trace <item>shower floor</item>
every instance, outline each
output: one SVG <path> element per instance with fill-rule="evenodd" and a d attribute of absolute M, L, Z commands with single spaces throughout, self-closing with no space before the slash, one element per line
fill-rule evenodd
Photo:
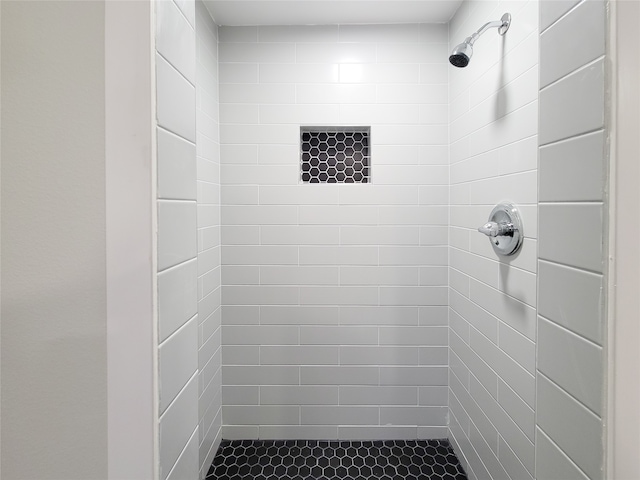
<path fill-rule="evenodd" d="M 316 479 L 327 480 L 405 480 L 467 480 L 466 476 L 448 440 L 412 440 L 362 441 L 250 440 L 227 441 L 223 440 L 207 476 L 207 480 L 304 480 Z"/>

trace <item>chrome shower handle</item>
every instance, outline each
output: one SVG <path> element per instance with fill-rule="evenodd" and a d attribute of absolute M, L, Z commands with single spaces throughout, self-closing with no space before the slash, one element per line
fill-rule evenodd
<path fill-rule="evenodd" d="M 494 237 L 511 234 L 516 229 L 512 223 L 499 223 L 491 221 L 478 228 L 478 231 L 490 237 Z"/>

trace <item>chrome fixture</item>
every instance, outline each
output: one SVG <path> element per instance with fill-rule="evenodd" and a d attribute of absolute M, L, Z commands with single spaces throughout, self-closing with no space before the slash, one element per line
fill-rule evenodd
<path fill-rule="evenodd" d="M 523 233 L 522 222 L 518 210 L 513 204 L 504 202 L 499 204 L 494 208 L 489 216 L 489 221 L 478 229 L 478 231 L 488 236 L 495 252 L 500 255 L 506 256 L 515 254 L 523 243 Z"/>
<path fill-rule="evenodd" d="M 459 44 L 453 49 L 449 59 L 450 63 L 454 66 L 462 68 L 467 66 L 473 54 L 473 46 L 477 39 L 486 31 L 490 28 L 497 27 L 499 35 L 504 35 L 510 27 L 511 20 L 511 16 L 508 12 L 502 16 L 500 21 L 495 21 L 487 23 L 469 37 L 466 38 L 463 43 Z"/>

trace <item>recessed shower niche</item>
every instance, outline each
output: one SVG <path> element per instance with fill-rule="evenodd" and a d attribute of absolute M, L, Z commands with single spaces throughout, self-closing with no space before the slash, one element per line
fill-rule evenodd
<path fill-rule="evenodd" d="M 370 127 L 362 127 L 358 126 L 350 127 L 331 126 L 329 127 L 300 127 L 300 134 L 301 165 L 300 178 L 302 183 L 371 183 L 370 146 Z"/>

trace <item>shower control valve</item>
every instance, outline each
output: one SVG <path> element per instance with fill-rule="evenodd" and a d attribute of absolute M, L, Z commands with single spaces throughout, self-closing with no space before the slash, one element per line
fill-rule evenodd
<path fill-rule="evenodd" d="M 494 237 L 502 235 L 508 235 L 514 231 L 514 225 L 511 223 L 498 223 L 491 221 L 482 226 L 478 228 L 478 231 L 490 237 Z"/>
<path fill-rule="evenodd" d="M 489 216 L 488 222 L 482 226 L 478 228 L 478 231 L 488 236 L 495 252 L 500 255 L 506 256 L 515 254 L 519 249 L 523 242 L 523 231 L 522 222 L 518 210 L 513 204 L 506 202 L 502 202 L 493 209 Z"/>

